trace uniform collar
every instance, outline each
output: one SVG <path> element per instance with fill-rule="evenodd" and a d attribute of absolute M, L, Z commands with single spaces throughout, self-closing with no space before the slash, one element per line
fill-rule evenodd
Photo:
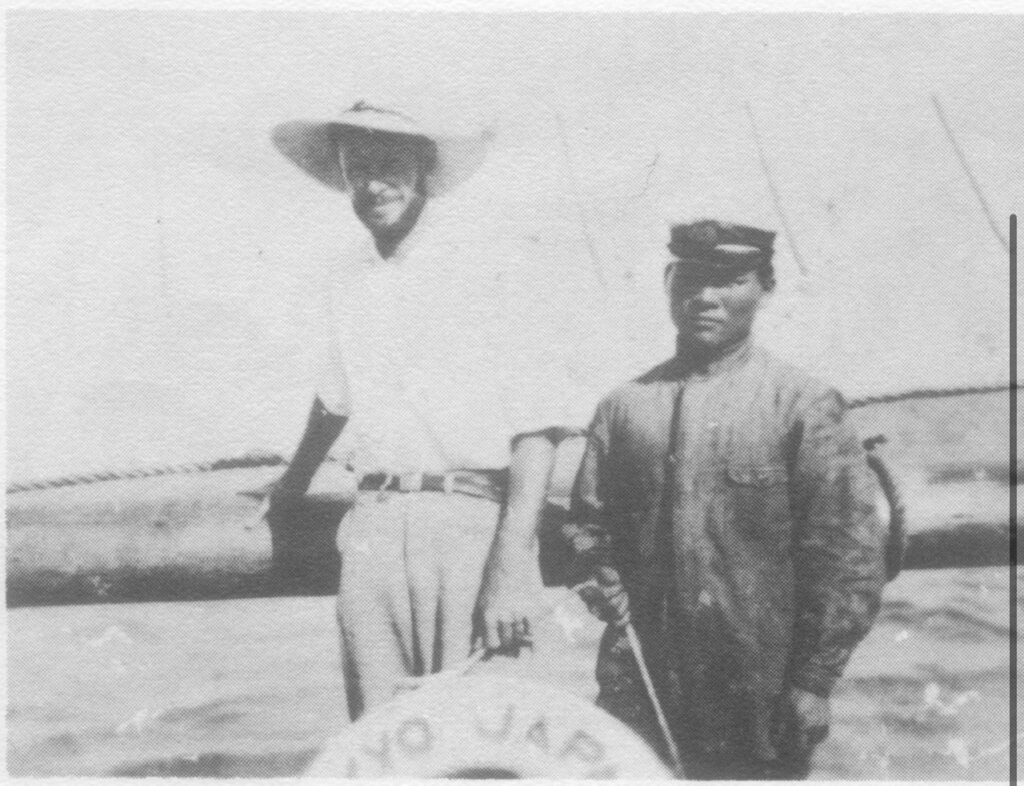
<path fill-rule="evenodd" d="M 743 340 L 729 347 L 720 353 L 708 356 L 696 356 L 691 352 L 677 344 L 677 353 L 673 359 L 669 361 L 669 370 L 673 377 L 680 378 L 691 376 L 713 376 L 731 370 L 745 363 L 751 354 L 752 340 L 749 336 Z"/>

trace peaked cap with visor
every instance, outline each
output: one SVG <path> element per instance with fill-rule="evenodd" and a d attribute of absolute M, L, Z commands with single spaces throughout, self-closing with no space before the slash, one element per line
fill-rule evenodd
<path fill-rule="evenodd" d="M 426 179 L 427 196 L 434 197 L 445 194 L 470 177 L 482 164 L 492 134 L 486 130 L 476 135 L 452 133 L 420 122 L 398 110 L 372 105 L 364 101 L 359 101 L 331 121 L 291 121 L 276 126 L 272 132 L 272 141 L 279 151 L 301 169 L 328 187 L 341 192 L 348 192 L 348 187 L 339 159 L 339 153 L 344 146 L 369 133 L 399 137 L 408 140 L 428 140 L 436 146 L 436 160 Z"/>
<path fill-rule="evenodd" d="M 753 227 L 707 219 L 688 224 L 674 224 L 670 230 L 670 241 L 667 246 L 673 258 L 672 263 L 689 268 L 704 269 L 739 273 L 757 269 L 770 269 L 776 233 Z"/>

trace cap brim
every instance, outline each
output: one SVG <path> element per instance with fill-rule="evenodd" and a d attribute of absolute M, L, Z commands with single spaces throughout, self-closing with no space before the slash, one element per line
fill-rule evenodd
<path fill-rule="evenodd" d="M 338 149 L 352 133 L 371 131 L 409 137 L 429 138 L 437 147 L 437 162 L 434 170 L 427 178 L 428 196 L 438 196 L 448 192 L 469 178 L 483 164 L 490 135 L 487 131 L 475 136 L 458 136 L 432 132 L 411 124 L 402 117 L 362 118 L 359 123 L 340 120 L 323 122 L 309 121 L 289 121 L 273 128 L 271 138 L 276 148 L 299 168 L 333 190 L 346 192 L 348 188 L 339 163 Z"/>
<path fill-rule="evenodd" d="M 763 255 L 729 259 L 717 258 L 710 258 L 702 256 L 670 257 L 666 264 L 672 267 L 698 271 L 740 274 L 756 270 L 767 262 Z"/>

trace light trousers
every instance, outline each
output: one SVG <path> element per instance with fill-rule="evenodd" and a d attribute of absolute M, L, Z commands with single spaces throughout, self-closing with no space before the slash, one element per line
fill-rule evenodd
<path fill-rule="evenodd" d="M 496 530 L 500 506 L 492 501 L 458 494 L 379 492 L 360 492 L 357 502 L 340 523 L 337 539 L 341 562 L 337 608 L 342 666 L 349 713 L 351 720 L 395 697 L 404 678 L 437 672 L 463 661 L 471 652 L 474 612 L 484 567 Z"/>

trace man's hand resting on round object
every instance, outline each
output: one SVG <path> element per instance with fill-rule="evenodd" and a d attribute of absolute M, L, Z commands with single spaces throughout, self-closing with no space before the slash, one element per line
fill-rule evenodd
<path fill-rule="evenodd" d="M 506 547 L 493 553 L 486 565 L 474 619 L 474 641 L 490 651 L 517 655 L 521 647 L 531 647 L 534 628 L 542 609 L 540 567 L 536 556 L 531 549 Z"/>

